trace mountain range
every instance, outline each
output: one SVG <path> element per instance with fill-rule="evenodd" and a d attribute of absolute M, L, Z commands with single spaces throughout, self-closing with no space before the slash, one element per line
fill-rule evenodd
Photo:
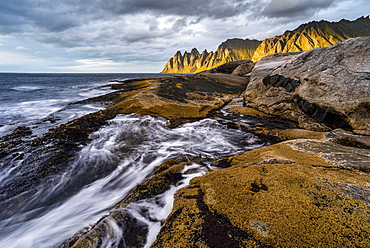
<path fill-rule="evenodd" d="M 335 44 L 343 40 L 356 37 L 370 36 L 370 19 L 368 15 L 367 17 L 361 17 L 353 21 L 343 19 L 339 22 L 315 21 L 300 25 L 299 27 L 291 31 L 287 31 L 283 34 L 272 38 L 268 38 L 262 41 L 256 40 L 233 38 L 221 43 L 215 52 L 205 50 L 201 53 L 194 47 L 189 54 L 186 50 L 183 55 L 179 50 L 165 65 L 161 73 L 195 73 L 210 69 L 231 61 L 246 59 L 250 59 L 256 62 L 265 56 L 278 53 L 295 52 L 309 50 L 314 48 L 330 46 Z"/>

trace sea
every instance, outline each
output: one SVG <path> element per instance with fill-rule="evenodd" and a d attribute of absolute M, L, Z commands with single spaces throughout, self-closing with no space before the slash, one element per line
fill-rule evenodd
<path fill-rule="evenodd" d="M 165 74 L 155 73 L 124 73 L 120 74 L 116 73 L 47 73 L 0 73 L 0 137 L 6 135 L 19 126 L 31 126 L 34 130 L 34 132 L 39 134 L 44 133 L 37 130 L 40 125 L 40 120 L 51 119 L 54 123 L 45 127 L 42 131 L 46 131 L 50 127 L 64 123 L 88 113 L 94 112 L 105 107 L 98 104 L 80 104 L 69 106 L 73 103 L 89 98 L 105 94 L 113 91 L 107 85 L 130 79 L 141 78 L 156 78 L 163 77 Z"/>
<path fill-rule="evenodd" d="M 0 247 L 15 248 L 51 248 L 58 247 L 77 232 L 91 226 L 104 216 L 108 215 L 112 208 L 133 190 L 132 189 L 152 175 L 155 168 L 167 160 L 181 156 L 195 156 L 214 160 L 224 157 L 238 154 L 268 145 L 251 133 L 237 129 L 229 129 L 225 123 L 236 120 L 239 126 L 244 125 L 246 130 L 253 121 L 241 115 L 231 115 L 225 111 L 229 106 L 224 107 L 217 118 L 207 118 L 171 128 L 167 119 L 133 114 L 119 115 L 90 135 L 90 141 L 78 148 L 77 155 L 70 161 L 64 170 L 34 182 L 30 187 L 10 197 L 6 197 L 6 192 L 16 185 L 17 178 L 27 177 L 27 170 L 30 166 L 27 158 L 39 154 L 40 150 L 32 148 L 24 148 L 22 156 L 18 154 L 9 154 L 0 158 L 0 216 Z M 40 137 L 50 129 L 84 115 L 103 109 L 104 105 L 83 100 L 112 92 L 110 85 L 129 79 L 140 78 L 158 78 L 166 75 L 157 73 L 147 74 L 124 73 L 120 74 L 86 74 L 0 73 L 0 137 L 10 133 L 16 128 L 22 126 L 30 127 L 34 138 Z M 192 163 L 184 168 L 182 180 L 164 193 L 153 198 L 132 203 L 124 209 L 140 222 L 147 226 L 148 231 L 145 245 L 137 247 L 150 247 L 160 230 L 161 226 L 171 211 L 175 192 L 179 189 L 188 186 L 191 179 L 217 169 L 210 162 L 205 164 Z M 111 232 L 101 242 L 103 247 L 126 247 L 124 236 L 112 217 L 109 223 Z M 67 195 L 60 194 L 67 188 L 73 188 L 73 194 Z M 106 171 L 100 175 L 92 174 L 97 171 Z M 235 99 L 234 104 L 241 100 Z"/>

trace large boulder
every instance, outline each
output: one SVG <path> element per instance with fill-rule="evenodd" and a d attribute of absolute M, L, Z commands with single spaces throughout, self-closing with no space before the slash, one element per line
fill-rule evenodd
<path fill-rule="evenodd" d="M 246 106 L 252 107 L 264 112 L 286 118 L 298 122 L 302 128 L 324 131 L 335 128 L 341 128 L 364 134 L 370 134 L 370 37 L 362 37 L 343 41 L 331 47 L 319 48 L 299 53 L 277 54 L 265 57 L 256 64 L 252 72 L 250 82 L 246 89 L 244 96 Z"/>
<path fill-rule="evenodd" d="M 250 74 L 254 67 L 255 63 L 251 63 L 250 62 L 242 64 L 237 67 L 236 68 L 231 74 L 233 75 L 240 76 L 250 76 Z"/>
<path fill-rule="evenodd" d="M 244 59 L 246 60 L 241 60 L 233 61 L 226 63 L 212 69 L 201 72 L 202 73 L 217 73 L 230 74 L 238 76 L 244 76 L 251 72 L 255 64 L 254 62 L 248 59 Z"/>

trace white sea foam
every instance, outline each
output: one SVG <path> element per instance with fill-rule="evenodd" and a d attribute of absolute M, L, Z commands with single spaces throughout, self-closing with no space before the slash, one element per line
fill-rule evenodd
<path fill-rule="evenodd" d="M 19 86 L 11 88 L 12 90 L 21 91 L 33 91 L 42 89 L 42 87 L 38 86 L 24 85 L 23 86 Z"/>
<path fill-rule="evenodd" d="M 110 92 L 113 91 L 108 88 L 93 88 L 91 89 L 85 89 L 81 90 L 78 94 L 82 99 L 86 98 L 90 98 L 105 94 Z"/>
<path fill-rule="evenodd" d="M 148 226 L 148 232 L 146 241 L 145 248 L 149 248 L 154 241 L 162 226 L 162 224 L 166 219 L 172 210 L 173 206 L 174 198 L 175 193 L 180 189 L 185 187 L 189 185 L 191 179 L 207 174 L 207 168 L 198 164 L 193 164 L 185 167 L 182 171 L 184 178 L 178 184 L 173 186 L 168 190 L 162 194 L 150 199 L 143 200 L 130 204 L 127 209 L 131 215 L 140 221 Z"/>

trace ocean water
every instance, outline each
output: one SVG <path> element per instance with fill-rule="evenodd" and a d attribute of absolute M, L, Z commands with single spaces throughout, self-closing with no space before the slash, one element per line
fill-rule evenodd
<path fill-rule="evenodd" d="M 67 105 L 75 102 L 92 97 L 102 95 L 113 91 L 108 87 L 103 86 L 114 83 L 118 80 L 123 80 L 137 78 L 154 78 L 163 77 L 164 74 L 155 73 L 139 74 L 132 73 L 116 74 L 110 74 L 106 73 L 98 74 L 47 73 L 49 74 L 37 73 L 0 73 L 0 137 L 7 134 L 16 127 L 25 125 L 33 128 L 36 134 L 44 132 L 48 129 L 58 124 L 64 123 L 88 113 L 96 111 L 105 107 L 98 104 L 83 104 L 71 106 Z M 50 118 L 54 123 L 47 122 L 43 123 L 43 127 L 40 131 L 35 129 L 40 128 L 40 121 Z"/>
<path fill-rule="evenodd" d="M 152 175 L 155 168 L 169 159 L 181 156 L 193 156 L 212 159 L 216 159 L 241 153 L 268 145 L 251 133 L 234 129 L 228 129 L 224 123 L 233 119 L 240 125 L 248 126 L 252 121 L 242 116 L 234 116 L 224 111 L 230 107 L 226 106 L 220 112 L 221 117 L 187 123 L 174 128 L 169 128 L 167 119 L 148 116 L 140 116 L 135 114 L 119 115 L 91 135 L 91 141 L 80 148 L 74 159 L 69 162 L 64 171 L 58 172 L 32 184 L 22 192 L 0 202 L 0 247 L 15 248 L 49 248 L 59 247 L 63 242 L 82 229 L 94 225 L 98 220 L 107 215 L 114 206 L 130 193 L 133 188 Z M 111 88 L 103 86 L 117 80 L 146 77 L 162 77 L 164 74 L 0 74 L 1 100 L 0 107 L 2 131 L 5 135 L 17 126 L 26 125 L 32 127 L 33 132 L 41 134 L 51 127 L 105 107 L 100 105 L 82 104 L 71 104 L 77 101 L 111 92 Z M 171 212 L 175 192 L 179 189 L 187 186 L 192 178 L 203 175 L 215 169 L 210 162 L 206 164 L 191 164 L 182 171 L 183 179 L 164 193 L 153 198 L 131 203 L 120 210 L 127 212 L 134 218 L 147 227 L 146 244 L 137 247 L 150 247 L 166 218 Z M 7 192 L 7 187 L 20 175 L 28 176 L 25 168 L 29 168 L 27 157 L 40 151 L 33 149 L 24 150 L 29 153 L 20 158 L 11 153 L 0 159 L 0 192 Z M 106 218 L 108 234 L 102 241 L 101 247 L 127 247 L 123 232 L 114 219 Z M 46 124 L 39 120 L 51 117 L 57 121 Z M 64 194 L 68 189 L 73 189 L 69 195 Z M 37 149 L 48 149 L 46 146 Z"/>

